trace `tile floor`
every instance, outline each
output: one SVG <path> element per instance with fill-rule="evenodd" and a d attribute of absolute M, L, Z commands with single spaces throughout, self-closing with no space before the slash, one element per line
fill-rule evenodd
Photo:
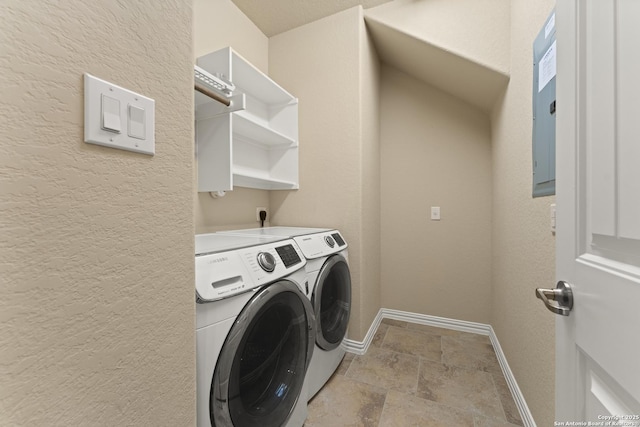
<path fill-rule="evenodd" d="M 361 356 L 348 353 L 336 373 L 309 404 L 309 414 L 304 427 L 369 426 L 449 426 L 494 427 L 522 426 L 522 421 L 502 373 L 489 338 L 485 336 L 387 319 L 383 319 L 366 354 Z"/>

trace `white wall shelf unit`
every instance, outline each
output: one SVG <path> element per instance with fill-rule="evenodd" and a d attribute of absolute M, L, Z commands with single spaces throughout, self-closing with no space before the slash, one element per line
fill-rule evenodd
<path fill-rule="evenodd" d="M 228 112 L 223 105 L 196 94 L 196 136 L 198 171 L 198 192 L 230 191 L 236 186 L 270 190 L 298 189 L 298 100 L 243 58 L 231 48 L 228 47 L 197 58 L 197 65 L 213 75 L 219 75 L 235 84 L 234 94 L 244 94 L 244 110 Z"/>

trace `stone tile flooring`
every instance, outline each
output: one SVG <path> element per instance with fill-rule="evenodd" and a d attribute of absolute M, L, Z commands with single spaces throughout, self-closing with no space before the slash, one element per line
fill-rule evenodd
<path fill-rule="evenodd" d="M 473 334 L 387 319 L 383 319 L 366 354 L 359 356 L 348 353 L 336 373 L 309 404 L 309 414 L 304 427 L 375 426 L 449 426 L 494 427 L 522 426 L 522 421 L 502 373 L 488 336 Z"/>

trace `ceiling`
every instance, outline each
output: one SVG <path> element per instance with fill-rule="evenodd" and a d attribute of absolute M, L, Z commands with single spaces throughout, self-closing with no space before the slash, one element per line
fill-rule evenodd
<path fill-rule="evenodd" d="M 361 4 L 365 9 L 385 3 L 391 0 L 232 0 L 241 11 L 268 37 L 278 34 Z"/>

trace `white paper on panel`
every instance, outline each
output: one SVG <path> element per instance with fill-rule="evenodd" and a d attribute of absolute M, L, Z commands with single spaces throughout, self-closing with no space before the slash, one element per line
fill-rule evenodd
<path fill-rule="evenodd" d="M 538 91 L 541 92 L 544 88 L 556 75 L 556 42 L 554 41 L 545 54 L 542 59 L 540 63 L 539 70 Z"/>

